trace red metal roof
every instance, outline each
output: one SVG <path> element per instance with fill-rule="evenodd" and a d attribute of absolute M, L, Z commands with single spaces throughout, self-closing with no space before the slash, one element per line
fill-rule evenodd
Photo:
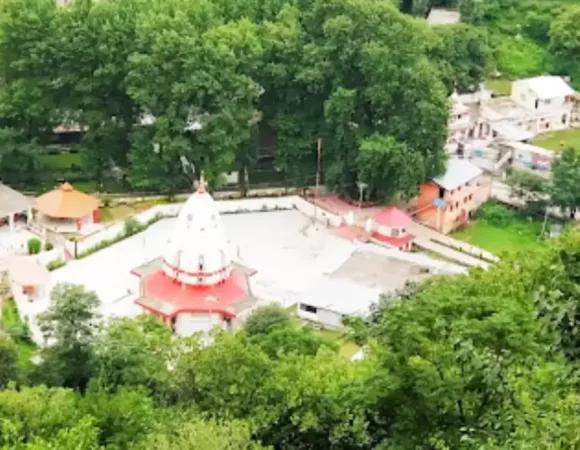
<path fill-rule="evenodd" d="M 415 237 L 414 235 L 408 234 L 399 237 L 385 236 L 378 233 L 373 233 L 372 237 L 382 242 L 384 242 L 394 246 L 398 248 L 402 248 L 408 243 L 413 241 Z"/>
<path fill-rule="evenodd" d="M 140 305 L 159 315 L 167 317 L 172 317 L 181 312 L 200 313 L 219 313 L 227 317 L 232 317 L 236 316 L 229 308 L 248 296 L 248 294 L 243 277 L 234 271 L 225 281 L 213 286 L 203 287 L 183 285 L 167 276 L 161 269 L 147 276 L 142 281 L 146 297 L 153 299 L 158 306 L 154 307 L 151 302 L 135 301 Z"/>
<path fill-rule="evenodd" d="M 375 215 L 375 222 L 379 225 L 396 228 L 401 228 L 410 226 L 414 223 L 410 216 L 404 212 L 397 208 L 393 207 L 389 207 L 381 211 Z"/>

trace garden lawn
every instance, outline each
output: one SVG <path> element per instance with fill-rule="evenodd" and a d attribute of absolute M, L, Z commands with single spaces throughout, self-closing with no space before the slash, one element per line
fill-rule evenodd
<path fill-rule="evenodd" d="M 485 87 L 498 95 L 506 96 L 510 95 L 511 91 L 512 81 L 508 79 L 502 78 L 496 79 L 490 79 L 485 81 Z"/>
<path fill-rule="evenodd" d="M 569 129 L 558 131 L 543 133 L 537 136 L 534 140 L 534 145 L 551 150 L 562 150 L 568 147 L 573 147 L 580 150 L 580 129 L 576 128 Z"/>
<path fill-rule="evenodd" d="M 512 223 L 505 227 L 498 227 L 490 224 L 482 220 L 472 223 L 462 230 L 453 233 L 452 237 L 463 241 L 491 252 L 495 254 L 499 254 L 506 251 L 517 251 L 531 248 L 543 244 L 537 239 L 541 232 L 542 226 L 542 222 L 528 222 L 521 220 L 514 219 Z M 545 226 L 549 233 L 550 223 Z"/>
<path fill-rule="evenodd" d="M 2 306 L 2 315 L 0 321 L 0 328 L 12 337 L 16 346 L 19 364 L 23 369 L 27 368 L 31 363 L 31 358 L 36 350 L 35 345 L 18 338 L 19 330 L 22 330 L 24 325 L 22 323 L 15 304 L 13 300 L 6 300 Z"/>
<path fill-rule="evenodd" d="M 39 159 L 42 166 L 48 169 L 59 170 L 67 170 L 74 166 L 81 167 L 83 163 L 80 153 L 61 153 L 57 154 L 44 154 L 39 156 Z"/>

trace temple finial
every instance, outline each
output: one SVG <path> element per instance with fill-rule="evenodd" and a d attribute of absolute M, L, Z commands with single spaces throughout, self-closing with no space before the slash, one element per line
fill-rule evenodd
<path fill-rule="evenodd" d="M 202 170 L 200 174 L 199 184 L 198 187 L 197 191 L 201 193 L 207 192 L 206 191 L 206 184 L 204 171 Z"/>

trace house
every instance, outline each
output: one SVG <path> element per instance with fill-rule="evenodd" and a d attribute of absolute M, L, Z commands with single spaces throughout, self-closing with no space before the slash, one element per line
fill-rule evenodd
<path fill-rule="evenodd" d="M 474 141 L 484 141 L 488 143 L 494 140 L 499 139 L 517 142 L 530 143 L 535 135 L 546 131 L 566 129 L 579 120 L 580 102 L 579 97 L 563 78 L 556 76 L 542 76 L 533 78 L 513 81 L 510 97 L 493 98 L 482 85 L 476 93 L 460 95 L 453 93 L 450 97 L 450 112 L 447 148 L 450 153 L 456 153 L 459 143 L 464 144 Z"/>
<path fill-rule="evenodd" d="M 530 113 L 523 121 L 518 122 L 517 125 L 535 133 L 539 133 L 547 131 L 564 129 L 570 126 L 572 118 L 573 100 L 576 92 L 560 76 L 541 76 L 533 78 L 513 81 L 510 99 L 517 105 L 521 106 Z"/>
<path fill-rule="evenodd" d="M 389 207 L 377 213 L 374 218 L 372 226 L 372 235 L 375 239 L 388 244 L 401 250 L 410 251 L 415 236 L 408 232 L 410 228 L 415 224 L 409 215 L 397 208 L 393 207 Z"/>
<path fill-rule="evenodd" d="M 490 197 L 490 186 L 482 181 L 483 170 L 466 160 L 457 158 L 453 158 L 448 161 L 448 166 L 445 173 L 420 186 L 420 193 L 417 202 L 416 217 L 427 225 L 442 233 L 447 233 L 467 223 L 468 219 L 477 208 Z"/>

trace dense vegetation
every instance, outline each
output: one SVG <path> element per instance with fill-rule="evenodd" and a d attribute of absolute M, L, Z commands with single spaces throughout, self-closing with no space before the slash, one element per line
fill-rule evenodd
<path fill-rule="evenodd" d="M 458 8 L 461 12 L 463 21 L 475 25 L 488 36 L 488 42 L 494 56 L 494 65 L 501 74 L 512 78 L 533 76 L 548 73 L 558 73 L 569 76 L 577 87 L 580 86 L 580 38 L 577 32 L 577 25 L 580 19 L 580 3 L 576 0 L 400 0 L 401 9 L 411 14 L 426 16 L 432 7 L 447 7 Z"/>
<path fill-rule="evenodd" d="M 488 53 L 484 36 L 469 24 L 443 29 L 430 29 L 424 21 L 400 12 L 390 1 L 366 0 L 280 0 L 252 1 L 123 0 L 100 2 L 81 0 L 66 8 L 57 8 L 52 0 L 1 0 L 0 11 L 0 177 L 6 181 L 33 188 L 52 184 L 60 178 L 74 182 L 92 180 L 106 184 L 112 179 L 125 188 L 169 193 L 191 185 L 182 165 L 184 156 L 198 169 L 204 168 L 211 183 L 217 187 L 220 175 L 233 169 L 251 175 L 265 164 L 256 154 L 266 136 L 275 148 L 275 161 L 269 165 L 294 185 L 312 183 L 316 169 L 316 142 L 322 138 L 324 182 L 341 192 L 356 191 L 356 180 L 365 178 L 372 197 L 388 197 L 395 192 L 412 193 L 419 182 L 443 169 L 448 108 L 446 100 L 455 79 L 463 87 L 477 85 L 485 75 Z M 54 161 L 46 153 L 46 145 L 54 142 L 53 127 L 79 124 L 84 131 L 80 144 L 72 147 L 82 153 Z"/>
<path fill-rule="evenodd" d="M 350 362 L 338 354 L 336 347 L 289 319 L 285 311 L 271 306 L 254 314 L 245 332 L 215 334 L 213 346 L 201 346 L 196 338 L 177 339 L 166 326 L 151 316 L 100 324 L 95 319 L 96 296 L 75 285 L 63 285 L 54 291 L 52 308 L 41 318 L 42 330 L 53 345 L 40 352 L 41 363 L 19 366 L 11 338 L 0 339 L 0 448 L 5 449 L 249 449 L 372 449 L 395 450 L 436 449 L 577 449 L 580 404 L 578 378 L 580 298 L 578 294 L 580 242 L 579 233 L 571 233 L 536 250 L 506 258 L 488 271 L 475 270 L 468 276 L 441 277 L 383 299 L 367 322 L 357 319 L 348 321 L 350 338 L 368 347 L 364 361 Z"/>

